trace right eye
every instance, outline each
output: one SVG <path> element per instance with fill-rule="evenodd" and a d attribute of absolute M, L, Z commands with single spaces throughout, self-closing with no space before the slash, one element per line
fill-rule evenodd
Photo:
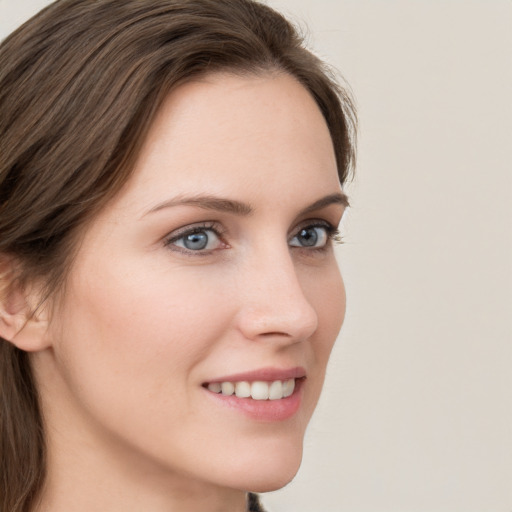
<path fill-rule="evenodd" d="M 215 229 L 211 227 L 197 226 L 172 236 L 166 241 L 166 245 L 172 248 L 172 246 L 188 252 L 207 252 L 222 248 L 225 244 L 221 241 L 220 236 Z"/>

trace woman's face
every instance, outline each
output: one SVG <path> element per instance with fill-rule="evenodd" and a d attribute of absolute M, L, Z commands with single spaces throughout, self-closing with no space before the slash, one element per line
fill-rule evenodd
<path fill-rule="evenodd" d="M 125 188 L 95 219 L 87 229 L 69 275 L 64 298 L 49 326 L 51 349 L 38 363 L 52 446 L 62 437 L 77 450 L 93 450 L 97 459 L 147 473 L 157 473 L 239 489 L 268 490 L 282 486 L 293 477 L 300 463 L 304 432 L 319 397 L 330 352 L 343 320 L 345 307 L 344 289 L 332 249 L 332 230 L 340 221 L 344 207 L 330 135 L 321 113 L 307 91 L 293 79 L 283 74 L 244 77 L 221 74 L 181 86 L 166 100 L 148 136 L 132 177 Z"/>

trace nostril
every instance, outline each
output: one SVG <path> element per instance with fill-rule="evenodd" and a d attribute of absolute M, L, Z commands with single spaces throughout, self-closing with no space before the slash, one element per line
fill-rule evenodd
<path fill-rule="evenodd" d="M 279 332 L 275 331 L 277 332 L 265 332 L 260 334 L 260 336 L 265 337 L 270 337 L 281 336 L 290 337 L 291 335 L 285 332 Z"/>

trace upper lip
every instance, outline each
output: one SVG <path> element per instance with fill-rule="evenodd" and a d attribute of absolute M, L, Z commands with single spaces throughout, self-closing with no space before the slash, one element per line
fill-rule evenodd
<path fill-rule="evenodd" d="M 306 372 L 303 367 L 283 368 L 278 368 L 268 367 L 255 370 L 224 376 L 207 381 L 207 383 L 236 382 L 249 381 L 247 382 L 262 381 L 271 381 L 295 379 L 306 377 Z"/>

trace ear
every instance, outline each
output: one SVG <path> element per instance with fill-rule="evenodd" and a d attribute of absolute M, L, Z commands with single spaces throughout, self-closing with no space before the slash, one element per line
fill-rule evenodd
<path fill-rule="evenodd" d="M 12 260 L 6 263 L 4 259 L 0 264 L 0 336 L 22 350 L 29 352 L 43 350 L 49 346 L 47 333 L 48 327 L 47 308 L 39 307 L 40 295 L 37 290 L 16 285 L 9 277 L 14 274 Z"/>

